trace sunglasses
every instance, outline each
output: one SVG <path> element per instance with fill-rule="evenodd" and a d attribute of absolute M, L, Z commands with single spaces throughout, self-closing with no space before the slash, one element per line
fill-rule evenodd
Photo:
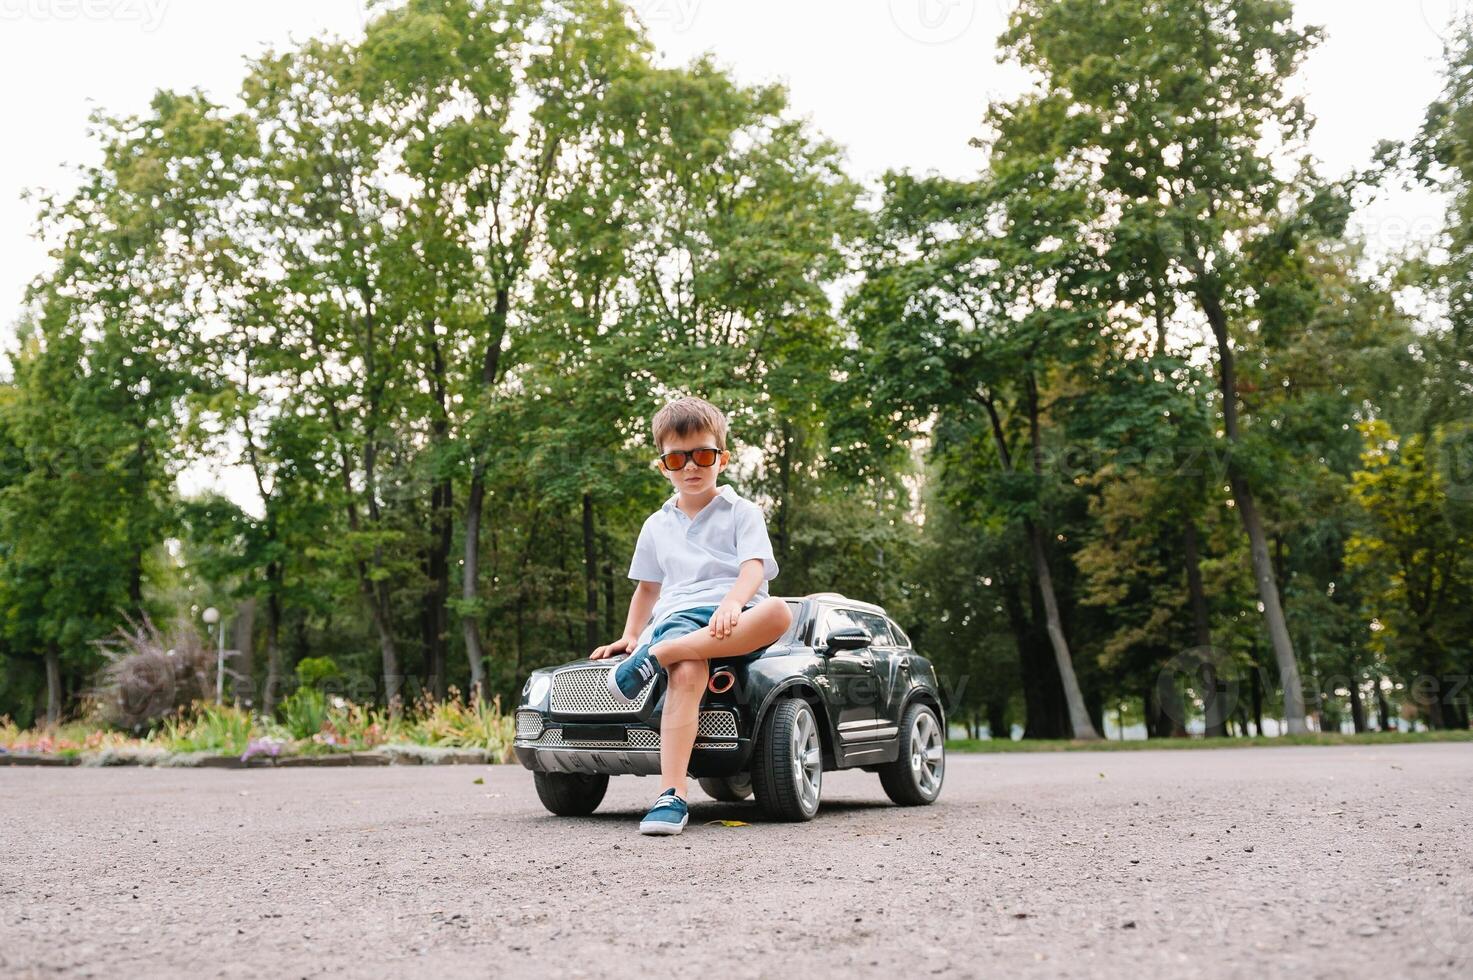
<path fill-rule="evenodd" d="M 705 468 L 715 465 L 723 451 L 715 448 L 704 447 L 686 451 L 674 451 L 662 454 L 658 458 L 658 462 L 668 471 L 678 471 L 684 469 L 688 461 L 692 461 L 699 467 Z"/>

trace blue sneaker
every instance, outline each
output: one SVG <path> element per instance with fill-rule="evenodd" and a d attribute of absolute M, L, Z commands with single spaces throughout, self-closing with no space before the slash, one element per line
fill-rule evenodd
<path fill-rule="evenodd" d="M 646 835 L 676 835 L 682 832 L 688 822 L 688 806 L 685 800 L 675 794 L 675 788 L 669 788 L 661 794 L 641 821 L 640 832 Z"/>
<path fill-rule="evenodd" d="M 609 692 L 616 700 L 626 704 L 633 703 L 640 691 L 652 681 L 661 670 L 660 665 L 649 652 L 649 645 L 645 645 L 641 650 L 629 656 L 607 673 L 607 684 Z"/>

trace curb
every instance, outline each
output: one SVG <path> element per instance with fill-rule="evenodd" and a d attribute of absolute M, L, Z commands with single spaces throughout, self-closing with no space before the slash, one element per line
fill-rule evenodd
<path fill-rule="evenodd" d="M 491 753 L 471 750 L 446 751 L 433 756 L 395 751 L 370 751 L 321 756 L 256 757 L 243 761 L 237 755 L 207 755 L 180 762 L 180 757 L 146 758 L 115 758 L 108 761 L 107 766 L 168 767 L 185 768 L 227 769 L 328 768 L 355 766 L 424 765 L 493 765 L 498 763 Z M 49 767 L 81 766 L 86 761 L 84 757 L 47 754 L 0 753 L 0 766 Z"/>

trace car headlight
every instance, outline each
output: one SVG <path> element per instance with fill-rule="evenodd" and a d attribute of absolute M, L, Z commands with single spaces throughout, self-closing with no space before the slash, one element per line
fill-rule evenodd
<path fill-rule="evenodd" d="M 535 706 L 543 702 L 548 696 L 552 682 L 550 675 L 544 674 L 533 674 L 528 680 L 524 688 L 524 703 Z"/>

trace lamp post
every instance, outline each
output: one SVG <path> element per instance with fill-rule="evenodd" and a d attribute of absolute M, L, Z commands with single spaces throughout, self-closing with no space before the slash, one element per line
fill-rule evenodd
<path fill-rule="evenodd" d="M 218 640 L 216 689 L 216 700 L 217 706 L 223 702 L 224 645 L 223 636 L 223 628 L 220 623 L 221 617 L 219 611 L 212 606 L 205 609 L 202 614 L 203 620 L 217 636 Z"/>

